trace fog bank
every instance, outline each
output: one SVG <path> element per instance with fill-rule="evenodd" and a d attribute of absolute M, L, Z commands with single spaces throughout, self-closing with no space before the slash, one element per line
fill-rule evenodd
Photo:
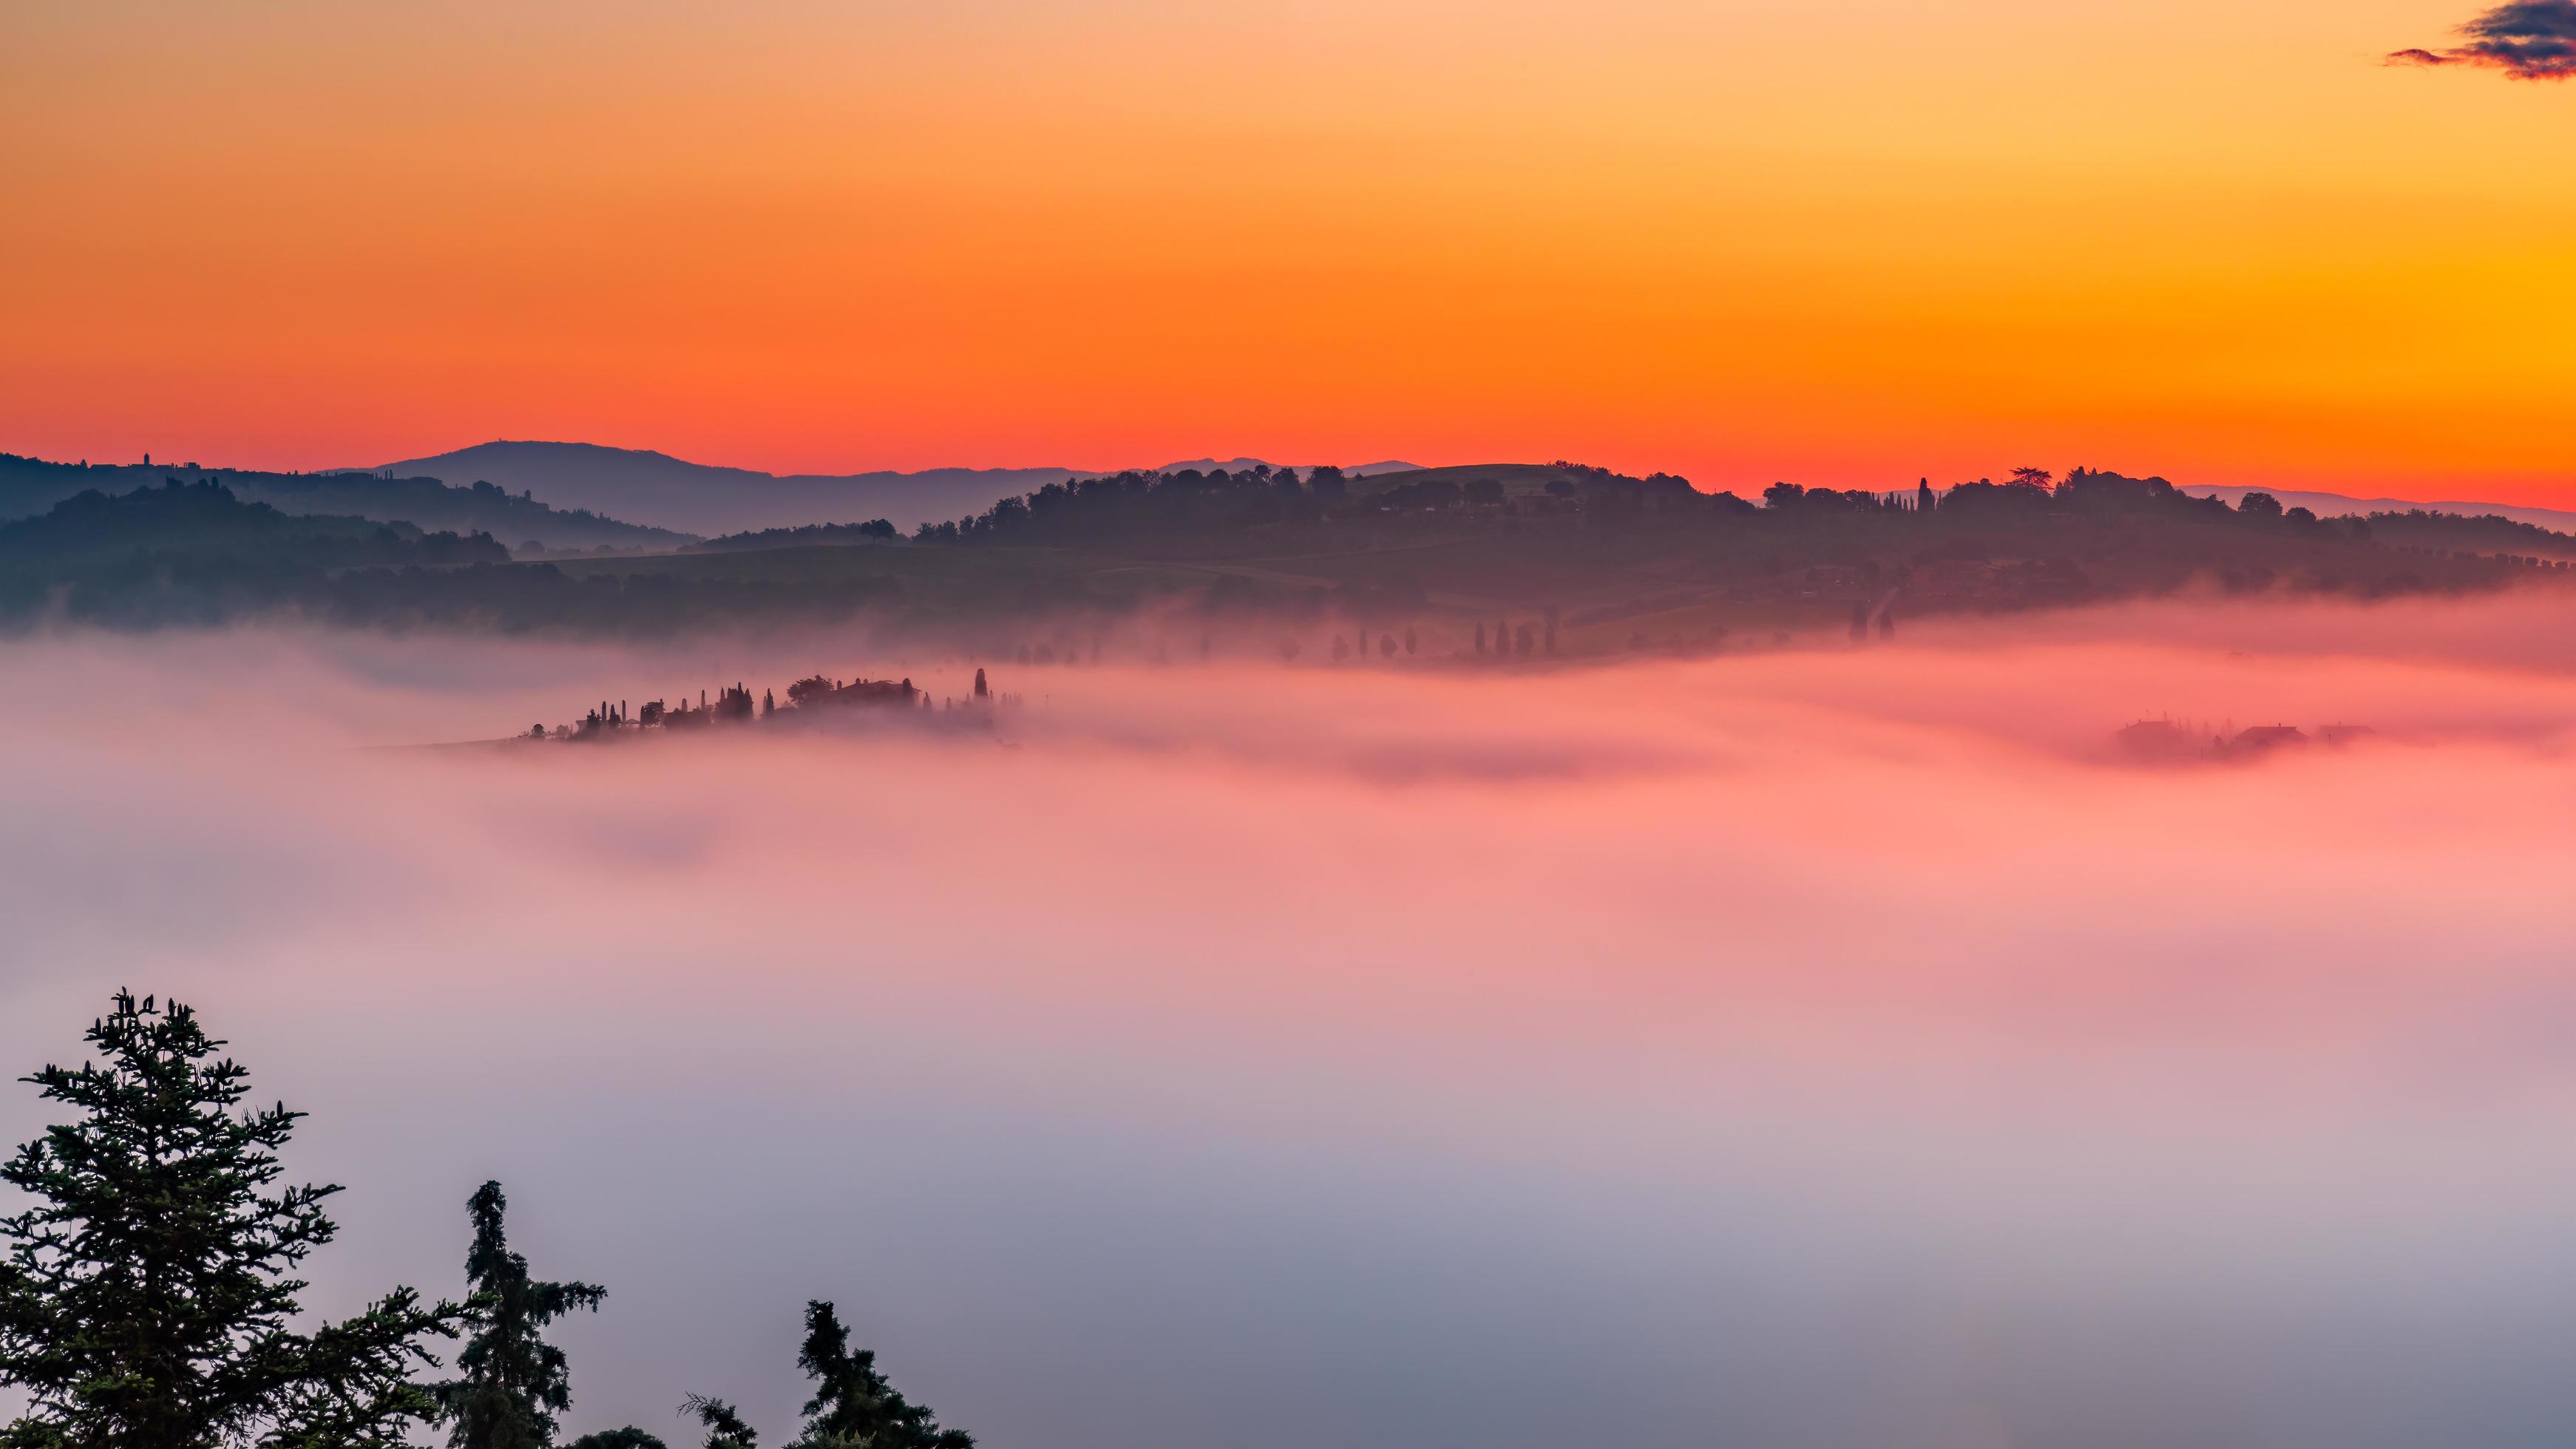
<path fill-rule="evenodd" d="M 768 1435 L 791 1428 L 797 1307 L 834 1296 L 899 1385 L 993 1446 L 1404 1445 L 2385 1445 L 2517 1443 L 2576 1419 L 2560 1360 L 2576 1321 L 2576 1176 L 2561 1145 L 2575 1120 L 2576 984 L 2560 884 L 2576 783 L 2576 620 L 2543 596 L 2454 604 L 2213 610 L 2184 604 L 1909 627 L 1899 644 L 1557 669 L 1241 664 L 991 670 L 1026 702 L 993 734 L 723 732 L 595 746 L 417 750 L 577 716 L 588 702 L 814 673 L 897 674 L 961 695 L 977 660 L 839 655 L 829 638 L 680 652 L 304 633 L 41 637 L 0 645 L 0 669 L 39 684 L 0 725 L 0 1065 L 62 1058 L 116 985 L 192 1001 L 272 1094 L 313 1112 L 289 1170 L 346 1182 L 343 1241 L 314 1265 L 334 1303 L 399 1279 L 457 1292 L 469 1191 L 499 1176 L 537 1271 L 607 1284 L 605 1311 L 570 1325 L 576 1432 L 630 1422 L 673 1437 L 684 1389 L 730 1398 Z M 2123 756 L 2112 733 L 2147 715 L 2212 726 L 2368 724 L 2362 744 L 2150 769 Z M 44 1117 L 26 1088 L 0 1095 L 0 1136 L 23 1141 Z"/>

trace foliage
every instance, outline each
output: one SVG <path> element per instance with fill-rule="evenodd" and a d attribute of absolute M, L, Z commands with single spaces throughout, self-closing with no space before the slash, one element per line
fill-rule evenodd
<path fill-rule="evenodd" d="M 209 1449 L 220 1444 L 279 1449 L 390 1449 L 435 1406 L 409 1375 L 438 1362 L 423 1341 L 453 1334 L 458 1311 L 398 1287 L 354 1318 L 301 1332 L 290 1328 L 307 1282 L 290 1275 L 336 1232 L 322 1205 L 338 1186 L 279 1187 L 279 1153 L 302 1115 L 280 1105 L 235 1113 L 248 1092 L 246 1070 L 223 1057 L 188 1008 L 120 992 L 86 1037 L 106 1060 L 71 1069 L 51 1065 L 26 1080 L 76 1114 L 20 1149 L 0 1177 L 36 1201 L 0 1224 L 8 1255 L 0 1267 L 0 1383 L 25 1389 L 33 1409 L 6 1434 L 12 1449 L 57 1445 L 64 1449 Z"/>
<path fill-rule="evenodd" d="M 941 1430 L 928 1406 L 912 1404 L 875 1369 L 873 1351 L 850 1349 L 848 1329 L 840 1323 L 832 1303 L 816 1300 L 806 1305 L 806 1337 L 799 1353 L 799 1365 L 817 1385 L 802 1411 L 808 1418 L 797 1444 L 802 1449 L 972 1449 L 973 1438 L 960 1430 Z"/>
<path fill-rule="evenodd" d="M 824 545 L 841 546 L 897 542 L 901 534 L 889 520 L 877 519 L 857 524 L 815 524 L 792 527 L 776 527 L 730 534 L 682 546 L 681 553 L 753 551 L 780 548 Z"/>
<path fill-rule="evenodd" d="M 465 1342 L 456 1359 L 460 1377 L 434 1389 L 443 1416 L 451 1423 L 451 1449 L 545 1449 L 557 1433 L 554 1415 L 571 1404 L 565 1352 L 542 1338 L 543 1328 L 576 1309 L 595 1310 L 606 1294 L 602 1287 L 584 1283 L 534 1280 L 524 1256 L 508 1249 L 504 1227 L 506 1199 L 498 1182 L 486 1182 L 467 1203 L 475 1232 L 465 1265 L 472 1292 L 464 1308 Z"/>
<path fill-rule="evenodd" d="M 692 1394 L 683 1401 L 682 1414 L 696 1417 L 706 1431 L 702 1449 L 756 1449 L 757 1434 L 725 1401 Z"/>

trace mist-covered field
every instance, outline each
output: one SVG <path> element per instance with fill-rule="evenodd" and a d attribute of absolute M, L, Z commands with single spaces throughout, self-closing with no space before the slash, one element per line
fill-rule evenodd
<path fill-rule="evenodd" d="M 467 1193 L 499 1177 L 535 1270 L 607 1284 L 605 1310 L 567 1322 L 576 1432 L 631 1422 L 671 1435 L 683 1392 L 722 1395 L 774 1436 L 794 1421 L 799 1307 L 833 1297 L 897 1383 L 988 1445 L 1086 1449 L 1319 1446 L 2347 1446 L 2541 1443 L 2576 1410 L 2576 940 L 2565 899 L 2576 805 L 2576 608 L 2540 593 L 2399 606 L 2165 605 L 1910 627 L 1901 643 L 1554 670 L 1261 662 L 1061 667 L 873 654 L 830 636 L 654 650 L 306 632 L 47 634 L 0 643 L 0 1067 L 68 1058 L 114 987 L 180 996 L 307 1122 L 289 1171 L 344 1182 L 342 1242 L 313 1261 L 321 1304 L 342 1310 L 392 1280 L 459 1292 Z M 995 733 L 741 731 L 581 745 L 420 750 L 576 717 L 591 701 L 866 672 L 961 696 L 978 662 L 1022 702 Z M 2371 726 L 2360 742 L 2150 768 L 2112 742 L 2142 716 L 2212 733 L 2266 724 Z M 26 1087 L 0 1094 L 0 1138 L 23 1141 L 45 1117 Z"/>

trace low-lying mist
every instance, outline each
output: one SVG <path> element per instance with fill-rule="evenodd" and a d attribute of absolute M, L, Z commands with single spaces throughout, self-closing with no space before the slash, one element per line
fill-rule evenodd
<path fill-rule="evenodd" d="M 834 1297 L 899 1385 L 987 1444 L 1146 1449 L 1223 1445 L 2398 1445 L 2530 1442 L 2576 1415 L 2563 1357 L 2576 1337 L 2576 956 L 2562 896 L 2576 785 L 2576 609 L 2539 593 L 2398 606 L 2155 606 L 1909 626 L 1898 643 L 1573 667 L 1251 661 L 1070 667 L 876 653 L 827 637 L 642 649 L 303 632 L 35 636 L 0 645 L 16 702 L 0 725 L 0 1066 L 64 1059 L 117 985 L 191 1001 L 273 1096 L 312 1112 L 288 1168 L 350 1185 L 316 1295 L 340 1308 L 394 1279 L 459 1292 L 467 1193 L 497 1176 L 536 1271 L 607 1284 L 605 1310 L 568 1324 L 577 1431 L 632 1422 L 672 1436 L 683 1391 L 722 1395 L 773 1436 L 794 1418 L 799 1306 Z M 979 662 L 1019 701 L 992 732 L 716 730 L 618 741 L 424 749 L 578 717 L 589 703 L 864 672 L 963 696 Z M 2359 741 L 2143 765 L 2113 735 L 2149 716 L 2202 736 L 2269 724 L 2370 726 Z M 27 1087 L 0 1096 L 0 1138 L 23 1141 L 45 1117 Z"/>

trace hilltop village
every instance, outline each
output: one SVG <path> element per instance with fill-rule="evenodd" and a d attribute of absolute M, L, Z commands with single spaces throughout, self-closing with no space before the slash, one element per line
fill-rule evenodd
<path fill-rule="evenodd" d="M 701 689 L 694 705 L 683 694 L 676 706 L 659 697 L 631 707 L 628 701 L 598 701 L 577 723 L 548 726 L 540 722 L 516 738 L 527 741 L 593 743 L 641 737 L 649 732 L 686 732 L 721 726 L 809 727 L 822 724 L 870 722 L 967 729 L 990 729 L 1000 715 L 1019 706 L 1021 697 L 992 691 L 984 670 L 978 667 L 968 697 L 935 699 L 910 680 L 838 679 L 817 673 L 788 685 L 784 703 L 766 688 L 756 702 L 748 686 L 738 682 L 709 693 Z"/>

